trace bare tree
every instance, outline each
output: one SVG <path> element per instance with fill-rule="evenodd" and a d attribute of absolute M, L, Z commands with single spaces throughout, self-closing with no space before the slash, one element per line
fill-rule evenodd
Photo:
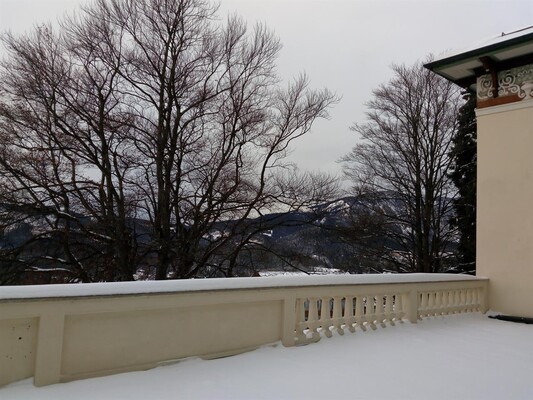
<path fill-rule="evenodd" d="M 43 26 L 29 34 L 19 37 L 4 35 L 4 43 L 10 55 L 3 63 L 0 108 L 1 147 L 0 166 L 5 187 L 4 203 L 11 205 L 19 205 L 23 212 L 18 214 L 18 220 L 24 215 L 35 227 L 35 234 L 31 240 L 33 247 L 55 247 L 54 254 L 44 252 L 31 264 L 55 263 L 72 270 L 72 280 L 90 281 L 97 280 L 131 280 L 135 271 L 135 242 L 128 220 L 132 215 L 131 198 L 124 183 L 132 165 L 128 157 L 128 145 L 125 141 L 131 122 L 121 109 L 122 96 L 117 92 L 118 80 L 116 71 L 103 63 L 105 43 L 100 42 L 102 26 L 73 22 L 59 35 L 53 33 L 51 27 Z"/>
<path fill-rule="evenodd" d="M 233 243 L 233 251 L 228 254 L 229 276 L 238 253 L 253 235 L 247 228 L 247 219 L 270 210 L 284 201 L 290 191 L 280 183 L 279 174 L 286 166 L 283 161 L 291 141 L 308 132 L 315 118 L 327 116 L 326 110 L 335 99 L 328 91 L 308 91 L 306 77 L 297 78 L 286 90 L 279 89 L 274 65 L 280 48 L 278 40 L 263 26 L 258 24 L 250 34 L 245 23 L 236 17 L 230 17 L 223 26 L 211 23 L 215 10 L 210 2 L 195 0 L 172 2 L 158 0 L 130 1 L 97 2 L 94 17 L 112 21 L 124 31 L 127 37 L 121 44 L 126 55 L 121 73 L 128 86 L 129 103 L 136 106 L 131 111 L 136 117 L 135 144 L 145 161 L 139 167 L 139 190 L 145 200 L 141 205 L 153 226 L 153 248 L 157 255 L 156 279 L 163 279 L 170 273 L 181 278 L 192 277 L 209 267 L 220 268 L 222 263 L 218 256 L 215 264 L 213 256 Z M 233 221 L 215 235 L 209 234 L 222 221 Z M 302 194 L 299 190 L 297 204 L 289 204 L 289 209 L 303 206 Z"/>
<path fill-rule="evenodd" d="M 424 69 L 420 62 L 411 67 L 396 65 L 392 67 L 395 76 L 388 82 L 379 86 L 373 93 L 374 99 L 367 103 L 367 123 L 355 125 L 351 128 L 362 136 L 362 142 L 354 147 L 351 152 L 342 158 L 345 174 L 353 182 L 355 191 L 374 197 L 372 209 L 368 213 L 385 218 L 386 235 L 400 248 L 389 247 L 381 256 L 397 263 L 401 271 L 435 272 L 441 270 L 443 258 L 452 250 L 448 244 L 455 234 L 449 224 L 455 192 L 449 176 L 450 162 L 449 154 L 453 133 L 455 129 L 457 111 L 460 104 L 460 97 L 453 85 Z"/>
<path fill-rule="evenodd" d="M 3 63 L 0 108 L 1 166 L 8 192 L 5 203 L 32 205 L 47 227 L 40 231 L 48 241 L 53 236 L 63 248 L 53 260 L 69 266 L 81 280 L 106 280 L 131 279 L 140 265 L 154 265 L 156 279 L 172 277 L 187 278 L 202 274 L 232 275 L 238 255 L 262 228 L 251 229 L 247 219 L 273 211 L 304 209 L 334 192 L 335 180 L 329 176 L 297 175 L 285 158 L 293 141 L 309 131 L 315 118 L 327 117 L 327 110 L 337 99 L 329 90 L 309 90 L 306 76 L 298 77 L 283 90 L 274 69 L 280 46 L 278 39 L 261 24 L 250 31 L 238 17 L 231 17 L 223 24 L 216 20 L 216 6 L 205 0 L 95 0 L 76 17 L 65 19 L 57 35 L 45 26 L 24 37 L 6 35 L 3 40 L 11 56 Z M 148 220 L 145 237 L 140 238 L 138 218 Z"/>

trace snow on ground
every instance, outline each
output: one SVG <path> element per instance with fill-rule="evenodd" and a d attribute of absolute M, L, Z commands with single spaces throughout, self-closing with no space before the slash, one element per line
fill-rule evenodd
<path fill-rule="evenodd" d="M 269 346 L 237 356 L 208 361 L 192 358 L 173 365 L 142 372 L 130 373 L 37 388 L 28 380 L 9 385 L 0 390 L 0 400 L 76 400 L 93 399 L 103 400 L 224 399 L 443 399 L 533 399 L 533 326 L 493 320 L 481 314 L 464 314 L 426 319 L 416 324 L 405 323 L 375 331 L 348 333 L 302 347 L 285 348 L 280 345 Z"/>

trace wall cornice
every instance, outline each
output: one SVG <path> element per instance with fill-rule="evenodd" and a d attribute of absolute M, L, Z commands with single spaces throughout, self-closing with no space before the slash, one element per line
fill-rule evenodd
<path fill-rule="evenodd" d="M 529 108 L 533 108 L 533 100 L 525 100 L 516 102 L 488 107 L 482 108 L 476 108 L 476 116 L 478 117 L 498 113 L 512 111 Z"/>

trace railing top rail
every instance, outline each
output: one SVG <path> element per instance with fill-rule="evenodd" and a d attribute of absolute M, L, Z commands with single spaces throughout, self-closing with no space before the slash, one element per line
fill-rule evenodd
<path fill-rule="evenodd" d="M 412 273 L 414 274 L 375 274 L 353 275 L 291 276 L 260 277 L 242 278 L 225 278 L 155 281 L 118 282 L 106 283 L 68 284 L 12 286 L 0 286 L 0 300 L 41 299 L 104 296 L 118 296 L 142 294 L 163 294 L 208 291 L 289 288 L 323 286 L 366 285 L 419 283 L 434 282 L 450 282 L 484 280 L 488 279 L 468 275 L 434 274 Z"/>

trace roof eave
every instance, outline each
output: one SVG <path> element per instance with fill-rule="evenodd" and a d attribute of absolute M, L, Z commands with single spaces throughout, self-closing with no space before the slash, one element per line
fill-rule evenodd
<path fill-rule="evenodd" d="M 495 52 L 529 42 L 533 41 L 533 32 L 518 37 L 507 40 L 482 47 L 444 58 L 440 59 L 425 64 L 423 66 L 439 74 L 438 69 L 447 66 L 478 58 Z"/>

